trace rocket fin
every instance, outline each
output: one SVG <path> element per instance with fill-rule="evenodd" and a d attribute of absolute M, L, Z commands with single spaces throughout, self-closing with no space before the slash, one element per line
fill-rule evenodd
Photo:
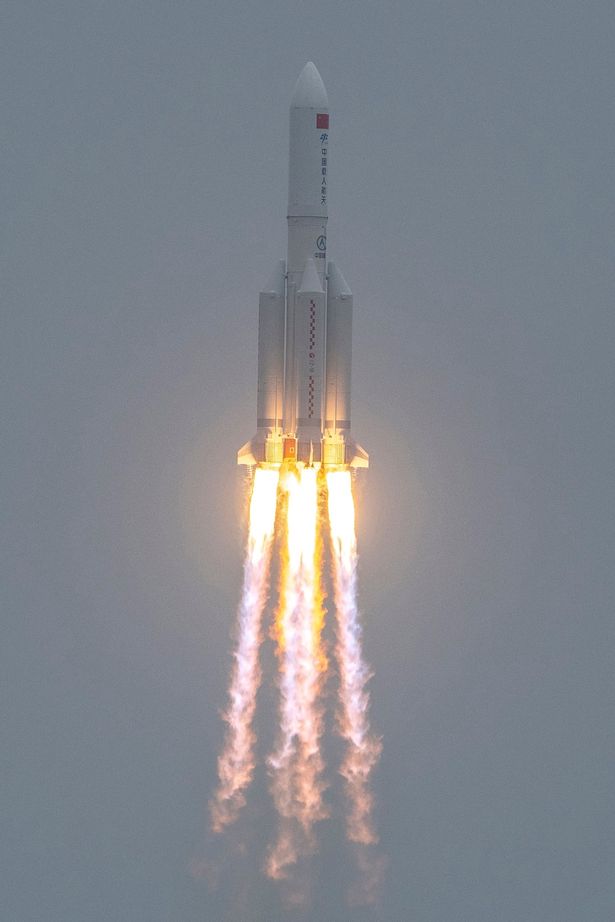
<path fill-rule="evenodd" d="M 369 467 L 369 455 L 361 446 L 352 439 L 348 439 L 346 443 L 346 463 L 353 468 L 363 468 L 365 469 Z"/>
<path fill-rule="evenodd" d="M 258 463 L 256 455 L 258 450 L 255 444 L 256 439 L 251 439 L 242 446 L 237 453 L 237 461 L 238 465 L 245 465 L 252 466 Z"/>

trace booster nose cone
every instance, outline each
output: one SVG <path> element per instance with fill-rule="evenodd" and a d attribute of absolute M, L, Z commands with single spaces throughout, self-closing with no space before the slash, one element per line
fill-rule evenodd
<path fill-rule="evenodd" d="M 315 65 L 311 61 L 306 64 L 301 72 L 297 81 L 291 102 L 291 109 L 296 108 L 303 108 L 328 109 L 328 100 L 326 90 L 321 77 Z"/>
<path fill-rule="evenodd" d="M 265 287 L 263 288 L 262 293 L 273 294 L 283 299 L 285 295 L 285 281 L 286 265 L 285 260 L 279 260 L 270 277 Z"/>
<path fill-rule="evenodd" d="M 299 293 L 308 292 L 322 293 L 323 290 L 315 262 L 313 258 L 309 258 L 306 262 L 306 264 L 299 288 Z"/>
<path fill-rule="evenodd" d="M 345 300 L 353 295 L 344 277 L 334 262 L 330 261 L 328 265 L 328 296 L 330 300 L 338 298 Z"/>

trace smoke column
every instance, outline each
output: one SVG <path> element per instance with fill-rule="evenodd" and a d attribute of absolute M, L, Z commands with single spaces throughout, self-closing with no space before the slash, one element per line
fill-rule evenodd
<path fill-rule="evenodd" d="M 305 902 L 309 890 L 306 859 L 316 851 L 315 825 L 328 816 L 321 741 L 323 727 L 322 682 L 328 665 L 322 638 L 324 615 L 321 580 L 323 568 L 322 544 L 328 515 L 336 617 L 336 655 L 339 677 L 337 725 L 345 747 L 339 771 L 343 777 L 346 803 L 346 835 L 356 855 L 360 883 L 349 895 L 353 903 L 375 903 L 380 889 L 384 858 L 377 852 L 371 774 L 381 752 L 380 740 L 370 731 L 367 683 L 371 675 L 362 655 L 357 593 L 357 554 L 351 474 L 348 469 L 325 472 L 309 466 L 289 464 L 277 469 L 256 467 L 253 485 L 242 594 L 238 615 L 238 633 L 229 691 L 229 703 L 223 718 L 228 724 L 223 749 L 218 761 L 219 785 L 210 803 L 212 830 L 219 834 L 237 819 L 255 768 L 253 721 L 260 675 L 258 658 L 262 634 L 262 617 L 267 598 L 272 547 L 279 551 L 279 599 L 273 627 L 278 663 L 279 721 L 274 749 L 268 760 L 272 795 L 278 816 L 277 834 L 266 855 L 264 871 L 273 880 L 284 881 L 292 903 Z"/>
<path fill-rule="evenodd" d="M 354 509 L 350 471 L 327 473 L 329 519 L 332 549 L 337 623 L 337 637 L 336 654 L 340 675 L 339 704 L 339 731 L 346 744 L 346 750 L 340 771 L 344 779 L 348 802 L 347 835 L 350 841 L 362 846 L 374 845 L 377 841 L 373 818 L 373 796 L 369 787 L 370 774 L 381 753 L 381 742 L 371 733 L 368 718 L 369 697 L 366 686 L 371 675 L 361 653 L 361 633 L 357 603 L 357 558 Z"/>
<path fill-rule="evenodd" d="M 328 815 L 322 797 L 324 786 L 321 777 L 323 766 L 319 743 L 322 715 L 318 702 L 324 658 L 320 639 L 323 617 L 319 578 L 320 562 L 318 527 L 318 485 L 316 472 L 312 467 L 287 473 L 280 486 L 286 495 L 286 537 L 280 588 L 280 602 L 276 623 L 280 672 L 279 684 L 281 696 L 279 740 L 269 761 L 272 777 L 272 793 L 280 818 L 278 837 L 268 856 L 266 870 L 269 876 L 278 879 L 287 876 L 288 869 L 301 857 L 314 849 L 313 824 Z"/>
<path fill-rule="evenodd" d="M 245 802 L 245 791 L 252 778 L 254 767 L 254 734 L 252 725 L 260 676 L 258 656 L 262 635 L 262 615 L 267 596 L 271 550 L 275 521 L 278 471 L 257 469 L 254 477 L 249 516 L 249 529 L 244 567 L 243 589 L 238 612 L 238 637 L 230 683 L 229 702 L 224 717 L 228 725 L 224 746 L 218 761 L 219 786 L 210 804 L 213 831 L 219 832 L 234 821 Z"/>

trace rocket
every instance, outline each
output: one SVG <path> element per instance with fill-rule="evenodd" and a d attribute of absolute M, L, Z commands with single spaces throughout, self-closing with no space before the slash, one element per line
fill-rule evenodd
<path fill-rule="evenodd" d="M 319 73 L 312 61 L 307 63 L 299 76 L 291 102 L 290 113 L 287 259 L 279 261 L 259 299 L 258 349 L 257 432 L 238 452 L 238 464 L 276 466 L 289 462 L 323 466 L 328 469 L 368 466 L 368 455 L 350 436 L 350 406 L 353 296 L 340 270 L 327 257 L 328 164 L 331 133 L 327 94 Z"/>

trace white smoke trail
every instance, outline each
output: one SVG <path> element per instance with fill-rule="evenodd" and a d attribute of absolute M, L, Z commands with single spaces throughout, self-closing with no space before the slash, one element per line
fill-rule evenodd
<path fill-rule="evenodd" d="M 332 546 L 336 609 L 337 613 L 337 639 L 336 652 L 340 674 L 340 698 L 339 731 L 346 743 L 346 750 L 340 771 L 345 781 L 345 788 L 348 801 L 347 838 L 359 846 L 371 846 L 378 841 L 373 818 L 374 799 L 370 787 L 370 774 L 380 755 L 381 743 L 371 732 L 368 719 L 369 696 L 366 686 L 371 674 L 362 656 L 356 580 L 357 558 L 351 475 L 346 471 L 327 473 L 329 520 Z"/>
<path fill-rule="evenodd" d="M 322 717 L 318 701 L 324 659 L 319 645 L 323 618 L 319 581 L 318 508 L 318 491 L 316 470 L 307 468 L 287 475 L 281 487 L 287 491 L 287 541 L 281 581 L 280 604 L 276 627 L 280 659 L 280 681 L 281 703 L 280 735 L 276 749 L 269 761 L 272 772 L 272 793 L 280 818 L 278 837 L 268 856 L 266 870 L 270 877 L 277 879 L 286 877 L 290 868 L 314 849 L 313 824 L 328 814 L 322 798 L 324 787 L 321 776 L 323 765 L 320 749 Z"/>
<path fill-rule="evenodd" d="M 260 680 L 258 656 L 262 633 L 261 625 L 263 610 L 266 602 L 272 541 L 274 530 L 278 476 L 276 471 L 256 468 L 250 505 L 250 515 L 242 594 L 238 612 L 238 637 L 229 691 L 229 702 L 224 718 L 228 725 L 224 746 L 218 761 L 219 785 L 209 805 L 213 830 L 218 833 L 235 821 L 245 802 L 245 790 L 251 782 L 254 769 L 254 735 L 252 724 L 256 703 L 256 694 Z"/>

